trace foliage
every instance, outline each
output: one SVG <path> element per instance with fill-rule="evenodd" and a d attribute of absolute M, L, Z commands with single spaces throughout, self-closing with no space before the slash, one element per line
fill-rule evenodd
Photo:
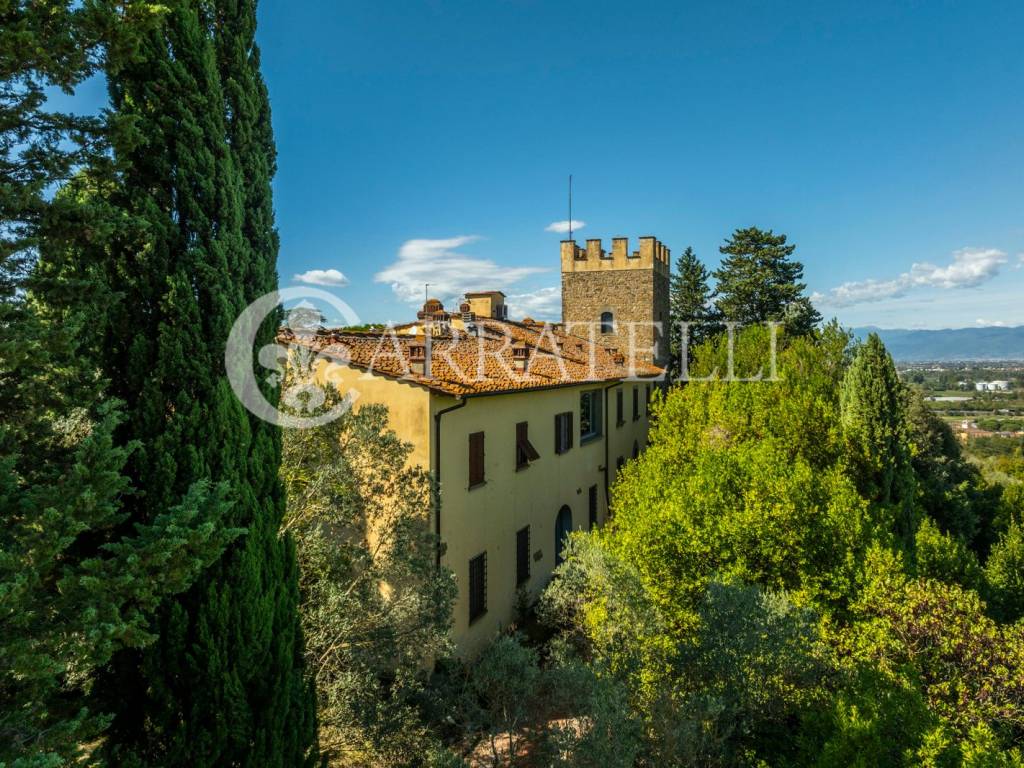
<path fill-rule="evenodd" d="M 0 25 L 0 178 L 0 377 L 6 393 L 0 406 L 0 593 L 3 603 L 0 655 L 5 661 L 0 679 L 0 760 L 19 765 L 52 765 L 83 758 L 105 732 L 110 718 L 105 708 L 91 696 L 98 673 L 117 653 L 153 645 L 159 629 L 153 617 L 164 600 L 187 589 L 243 530 L 224 522 L 233 505 L 226 485 L 198 477 L 144 519 L 132 520 L 129 509 L 142 498 L 127 469 L 143 446 L 123 438 L 126 411 L 94 367 L 84 342 L 92 318 L 83 306 L 55 308 L 37 295 L 39 253 L 73 237 L 86 240 L 92 231 L 81 228 L 83 205 L 76 195 L 66 193 L 69 178 L 87 166 L 96 177 L 109 171 L 108 138 L 119 126 L 96 117 L 52 112 L 46 89 L 58 88 L 68 93 L 100 68 L 117 69 L 158 21 L 161 7 L 145 2 L 44 2 L 6 3 Z"/>
<path fill-rule="evenodd" d="M 565 766 L 575 768 L 628 768 L 635 765 L 642 743 L 642 724 L 630 705 L 626 689 L 614 676 L 580 658 L 570 646 L 557 639 L 546 647 L 546 655 L 525 644 L 520 635 L 502 635 L 489 645 L 472 665 L 446 669 L 444 685 L 432 689 L 449 722 L 458 722 L 463 739 L 460 751 L 470 751 L 472 764 L 493 766 L 536 765 Z"/>
<path fill-rule="evenodd" d="M 63 232 L 84 231 L 86 237 L 53 237 L 46 243 L 34 294 L 58 317 L 70 312 L 89 312 L 81 347 L 124 403 L 126 418 L 116 437 L 138 445 L 125 468 L 139 493 L 125 500 L 126 524 L 147 524 L 175 505 L 196 481 L 224 485 L 231 507 L 222 525 L 247 530 L 188 592 L 160 607 L 157 642 L 145 652 L 119 652 L 94 687 L 97 702 L 115 715 L 103 749 L 108 759 L 122 764 L 201 765 L 225 764 L 302 765 L 315 758 L 314 697 L 303 674 L 296 567 L 292 542 L 277 533 L 285 502 L 278 476 L 281 436 L 275 427 L 250 414 L 232 392 L 226 376 L 226 338 L 237 316 L 252 300 L 276 288 L 276 242 L 269 199 L 274 150 L 254 39 L 255 9 L 252 2 L 177 0 L 164 4 L 158 23 L 146 29 L 131 57 L 105 67 L 113 105 L 108 118 L 114 173 L 83 172 L 61 193 L 79 206 L 60 211 Z M 276 317 L 256 329 L 255 347 L 272 342 Z M 262 392 L 273 404 L 277 390 L 263 382 Z"/>
<path fill-rule="evenodd" d="M 720 381 L 696 382 L 673 392 L 659 409 L 647 452 L 627 467 L 615 489 L 615 518 L 607 545 L 615 554 L 633 564 L 657 605 L 674 624 L 688 625 L 710 579 L 727 577 L 758 583 L 773 590 L 800 590 L 824 606 L 839 607 L 855 576 L 859 556 L 872 538 L 887 531 L 886 509 L 872 510 L 858 494 L 855 486 L 846 475 L 838 423 L 838 382 L 841 378 L 847 336 L 831 330 L 818 342 L 808 338 L 793 339 L 778 355 L 778 381 L 747 383 Z M 735 355 L 738 365 L 766 349 L 768 332 L 754 327 L 738 336 Z M 716 357 L 725 340 L 699 350 L 695 367 L 707 367 L 704 356 Z"/>
<path fill-rule="evenodd" d="M 959 585 L 967 589 L 979 590 L 983 581 L 982 571 L 977 558 L 961 538 L 940 531 L 936 523 L 927 517 L 922 520 L 916 533 L 914 550 L 916 574 L 920 577 Z"/>
<path fill-rule="evenodd" d="M 840 396 L 842 428 L 848 443 L 848 451 L 860 489 L 865 496 L 884 505 L 892 504 L 906 509 L 911 506 L 914 494 L 913 479 L 910 466 L 904 393 L 893 363 L 877 334 L 871 334 L 865 343 L 858 348 L 843 380 Z M 900 520 L 904 537 L 911 535 L 915 527 L 905 511 Z"/>
<path fill-rule="evenodd" d="M 1024 617 L 1024 529 L 1019 516 L 1011 520 L 1008 528 L 994 546 L 985 564 L 986 594 L 993 615 L 1000 621 L 1009 622 L 1017 621 Z"/>
<path fill-rule="evenodd" d="M 854 662 L 865 662 L 899 687 L 913 687 L 921 693 L 930 713 L 956 738 L 967 738 L 975 727 L 983 724 L 1016 740 L 1024 734 L 1024 626 L 998 626 L 984 614 L 984 606 L 975 592 L 953 585 L 925 579 L 910 579 L 894 567 L 874 560 L 868 570 L 872 577 L 853 608 L 857 619 L 841 643 Z"/>
<path fill-rule="evenodd" d="M 941 529 L 966 541 L 977 554 L 983 556 L 991 545 L 992 527 L 998 514 L 1000 490 L 987 485 L 977 467 L 967 460 L 949 425 L 930 410 L 924 402 L 919 392 L 908 389 L 905 394 L 911 464 L 916 478 L 917 506 L 923 513 L 937 522 Z"/>
<path fill-rule="evenodd" d="M 431 742 L 414 703 L 426 680 L 423 663 L 448 652 L 448 631 L 455 588 L 452 573 L 435 567 L 436 539 L 428 528 L 433 489 L 427 471 L 407 464 L 412 449 L 387 428 L 387 409 L 369 404 L 316 428 L 289 430 L 285 436 L 282 473 L 289 501 L 283 529 L 296 539 L 301 576 L 302 615 L 307 666 L 317 688 L 321 748 L 331 760 L 340 764 L 410 764 Z M 326 412 L 343 402 L 334 387 L 320 390 Z"/>
<path fill-rule="evenodd" d="M 809 334 L 822 319 L 804 294 L 807 286 L 802 282 L 804 265 L 791 259 L 796 246 L 788 243 L 786 235 L 751 227 L 737 229 L 719 250 L 724 257 L 720 266 L 713 274 L 717 282 L 714 296 L 717 315 L 723 320 L 748 325 L 774 321 L 784 323 L 788 333 L 795 336 Z"/>
<path fill-rule="evenodd" d="M 1014 520 L 1014 492 L 990 488 L 964 458 L 951 435 L 899 382 L 885 348 L 875 338 L 848 355 L 848 336 L 833 325 L 806 337 L 782 336 L 773 378 L 768 373 L 769 331 L 756 328 L 712 340 L 697 350 L 692 370 L 709 377 L 672 390 L 658 403 L 649 448 L 626 468 L 613 489 L 614 517 L 605 529 L 572 537 L 566 560 L 543 598 L 543 615 L 597 667 L 623 681 L 635 712 L 644 712 L 643 760 L 660 765 L 1017 765 L 1024 724 L 1024 625 L 998 624 L 987 615 L 979 590 L 992 597 L 992 613 L 1004 622 L 1016 614 L 999 612 L 998 596 L 1015 605 L 1020 571 L 1019 530 L 1011 526 L 982 569 L 979 560 L 1005 520 Z M 746 382 L 715 376 L 731 366 Z"/>

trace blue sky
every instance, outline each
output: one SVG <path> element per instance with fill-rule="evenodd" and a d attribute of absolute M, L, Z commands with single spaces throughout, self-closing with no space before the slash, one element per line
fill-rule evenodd
<path fill-rule="evenodd" d="M 338 293 L 366 321 L 409 320 L 427 279 L 445 301 L 465 290 L 503 289 L 510 297 L 512 316 L 558 317 L 558 242 L 564 235 L 545 228 L 566 217 L 566 176 L 575 175 L 574 217 L 586 223 L 576 238 L 657 235 L 676 254 L 688 244 L 713 269 L 721 242 L 736 227 L 755 225 L 789 234 L 821 311 L 853 326 L 952 327 L 1024 321 L 1024 57 L 1021 53 L 1024 6 L 1021 2 L 682 3 L 678 2 L 341 2 L 321 0 L 288 3 L 263 1 L 259 34 L 280 159 L 275 187 L 282 285 L 301 284 L 294 275 Z"/>

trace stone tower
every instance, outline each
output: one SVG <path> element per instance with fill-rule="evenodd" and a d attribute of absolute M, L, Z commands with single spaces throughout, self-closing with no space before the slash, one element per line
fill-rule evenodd
<path fill-rule="evenodd" d="M 639 251 L 629 252 L 628 237 L 612 238 L 612 252 L 604 252 L 601 239 L 587 239 L 585 249 L 577 246 L 574 240 L 561 241 L 562 320 L 567 332 L 586 337 L 594 333 L 599 344 L 616 349 L 628 358 L 632 345 L 637 361 L 667 367 L 669 354 L 668 343 L 670 250 L 652 235 L 639 238 Z"/>

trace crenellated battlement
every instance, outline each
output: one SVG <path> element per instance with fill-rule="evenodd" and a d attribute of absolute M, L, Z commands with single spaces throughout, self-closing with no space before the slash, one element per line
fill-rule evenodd
<path fill-rule="evenodd" d="M 575 240 L 561 240 L 561 269 L 562 273 L 630 269 L 651 269 L 660 274 L 668 275 L 670 270 L 670 249 L 653 236 L 641 236 L 639 240 L 639 250 L 629 252 L 629 239 L 625 237 L 613 237 L 611 251 L 605 251 L 601 238 L 586 239 L 586 248 L 578 246 Z"/>

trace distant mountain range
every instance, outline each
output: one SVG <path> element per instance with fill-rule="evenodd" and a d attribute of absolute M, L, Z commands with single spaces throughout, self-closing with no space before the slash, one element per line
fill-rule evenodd
<path fill-rule="evenodd" d="M 854 328 L 853 332 L 860 339 L 866 338 L 871 331 L 877 333 L 894 359 L 901 362 L 952 361 L 957 360 L 988 361 L 1024 360 L 1024 326 L 1012 327 L 984 327 L 934 330 L 884 329 L 873 327 Z"/>

